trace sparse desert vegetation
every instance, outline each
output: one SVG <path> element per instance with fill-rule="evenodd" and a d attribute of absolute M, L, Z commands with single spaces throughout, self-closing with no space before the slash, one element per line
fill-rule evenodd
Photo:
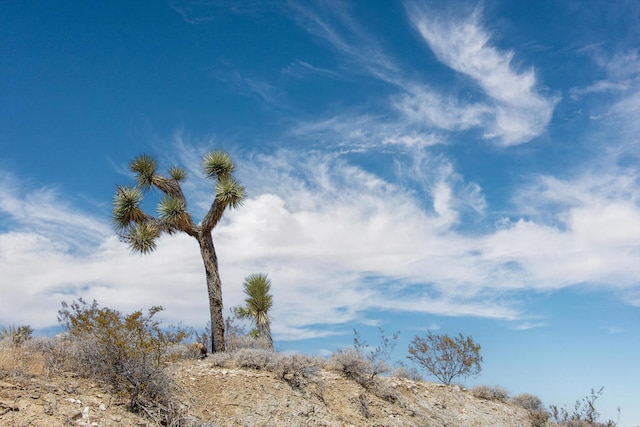
<path fill-rule="evenodd" d="M 573 412 L 552 406 L 547 411 L 537 396 L 522 394 L 512 397 L 500 386 L 477 386 L 468 390 L 461 386 L 423 382 L 415 370 L 399 364 L 394 371 L 389 364 L 389 356 L 395 345 L 397 333 L 388 338 L 380 329 L 380 345 L 370 348 L 355 331 L 354 347 L 336 350 L 330 357 L 275 353 L 266 337 L 244 334 L 231 317 L 227 319 L 228 351 L 213 353 L 202 359 L 201 346 L 188 342 L 189 333 L 185 329 L 164 327 L 156 318 L 162 308 L 156 307 L 127 314 L 80 300 L 64 305 L 58 315 L 65 332 L 53 338 L 33 338 L 31 327 L 8 327 L 3 330 L 0 346 L 0 424 L 8 426 L 191 426 L 297 425 L 324 426 L 486 426 L 616 426 L 613 421 L 599 423 L 594 401 L 603 393 L 601 389 L 578 401 Z"/>

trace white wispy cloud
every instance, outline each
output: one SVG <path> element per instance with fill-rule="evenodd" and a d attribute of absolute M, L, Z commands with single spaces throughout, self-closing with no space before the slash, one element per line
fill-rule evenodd
<path fill-rule="evenodd" d="M 420 126 L 433 127 L 450 131 L 465 130 L 470 128 L 479 127 L 491 116 L 492 110 L 489 106 L 482 104 L 461 104 L 458 100 L 451 97 L 446 98 L 434 90 L 423 85 L 413 84 L 405 84 L 404 91 L 401 95 L 397 95 L 393 101 L 394 107 L 406 118 L 411 122 Z"/>
<path fill-rule="evenodd" d="M 491 99 L 494 118 L 492 126 L 486 132 L 486 138 L 498 138 L 505 145 L 514 145 L 528 141 L 544 132 L 552 116 L 557 99 L 543 96 L 536 89 L 536 75 L 532 68 L 525 71 L 518 71 L 512 64 L 513 52 L 502 52 L 490 43 L 491 37 L 481 24 L 481 13 L 477 10 L 464 16 L 447 16 L 425 9 L 423 5 L 413 2 L 407 2 L 406 9 L 410 20 L 439 60 L 456 71 L 465 74 L 475 81 Z"/>
<path fill-rule="evenodd" d="M 406 6 L 409 21 L 420 33 L 424 40 L 442 62 L 455 71 L 471 78 L 484 93 L 487 98 L 474 101 L 461 101 L 457 94 L 435 89 L 429 85 L 429 75 L 417 81 L 414 73 L 411 78 L 383 48 L 383 43 L 375 37 L 373 32 L 361 26 L 348 7 L 338 1 L 328 4 L 290 3 L 294 18 L 305 30 L 324 41 L 346 58 L 350 66 L 338 71 L 346 73 L 365 74 L 395 88 L 396 92 L 390 95 L 388 106 L 395 122 L 418 133 L 432 133 L 436 131 L 458 131 L 474 128 L 483 129 L 485 138 L 495 140 L 506 146 L 524 143 L 542 134 L 550 121 L 558 98 L 545 96 L 538 90 L 534 68 L 523 71 L 516 70 L 512 63 L 514 52 L 502 52 L 490 45 L 490 35 L 481 25 L 479 12 L 453 17 L 441 16 L 425 9 L 422 4 L 410 2 Z"/>
<path fill-rule="evenodd" d="M 348 3 L 337 2 L 289 2 L 288 5 L 292 12 L 293 19 L 305 30 L 323 40 L 336 50 L 352 61 L 351 67 L 343 70 L 359 74 L 365 72 L 385 81 L 393 81 L 398 72 L 398 68 L 392 59 L 380 48 L 374 32 L 362 26 L 353 16 Z"/>

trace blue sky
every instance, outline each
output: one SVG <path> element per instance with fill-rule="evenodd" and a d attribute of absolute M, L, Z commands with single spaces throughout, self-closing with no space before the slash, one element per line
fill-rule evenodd
<path fill-rule="evenodd" d="M 249 197 L 241 210 L 229 211 L 214 232 L 227 308 L 242 303 L 242 278 L 257 272 L 268 273 L 274 284 L 273 332 L 278 349 L 323 354 L 352 343 L 354 327 L 372 346 L 378 343 L 377 327 L 402 332 L 392 358 L 403 360 L 409 339 L 430 329 L 443 333 L 470 335 L 483 346 L 483 374 L 464 383 L 500 384 L 514 394 L 530 391 L 546 403 L 570 407 L 593 388 L 606 387 L 598 408 L 614 421 L 621 406 L 620 426 L 640 425 L 640 148 L 640 5 L 633 1 L 441 2 L 177 1 L 2 2 L 0 18 L 0 324 L 29 324 L 42 331 L 55 326 L 60 301 L 81 297 L 125 311 L 163 304 L 166 320 L 202 328 L 208 317 L 205 283 L 197 243 L 185 235 L 163 238 L 153 256 L 133 255 L 115 236 L 109 219 L 114 186 L 132 182 L 127 163 L 139 153 L 153 153 L 164 167 L 181 164 L 190 172 L 185 188 L 193 214 L 201 217 L 211 202 L 212 186 L 199 171 L 202 153 L 221 147 L 232 154 Z"/>

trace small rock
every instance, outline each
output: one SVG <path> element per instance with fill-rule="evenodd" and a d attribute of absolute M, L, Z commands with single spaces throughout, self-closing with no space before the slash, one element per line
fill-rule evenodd
<path fill-rule="evenodd" d="M 49 393 L 47 397 L 47 404 L 44 409 L 45 414 L 50 415 L 52 415 L 56 412 L 57 408 L 57 401 L 54 395 L 50 393 Z"/>

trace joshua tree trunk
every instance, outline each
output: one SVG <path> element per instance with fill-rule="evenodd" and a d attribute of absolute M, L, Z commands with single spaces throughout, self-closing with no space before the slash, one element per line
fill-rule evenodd
<path fill-rule="evenodd" d="M 206 154 L 203 158 L 203 170 L 207 177 L 216 180 L 214 200 L 200 225 L 196 225 L 187 210 L 187 203 L 180 184 L 187 176 L 186 170 L 175 166 L 169 169 L 169 177 L 163 176 L 157 173 L 157 161 L 150 156 L 143 154 L 130 163 L 130 168 L 136 175 L 136 187 L 117 187 L 114 199 L 113 217 L 116 230 L 123 241 L 127 242 L 134 251 L 144 254 L 153 252 L 156 247 L 156 239 L 163 233 L 171 234 L 180 231 L 198 240 L 205 269 L 210 309 L 212 353 L 225 351 L 221 282 L 218 270 L 218 264 L 211 232 L 221 218 L 227 207 L 236 208 L 242 205 L 245 189 L 231 176 L 235 167 L 229 155 L 220 150 Z M 158 218 L 145 213 L 141 207 L 143 198 L 142 194 L 155 187 L 163 192 L 165 196 L 158 205 Z"/>
<path fill-rule="evenodd" d="M 213 353 L 225 351 L 224 328 L 223 307 L 222 300 L 221 281 L 219 275 L 217 258 L 211 234 L 211 231 L 200 230 L 198 237 L 201 253 L 205 268 L 210 310 L 212 351 Z"/>
<path fill-rule="evenodd" d="M 273 341 L 270 329 L 270 327 L 269 323 L 263 323 L 265 324 L 260 324 L 256 327 L 259 331 L 260 336 L 266 338 L 267 341 L 271 350 L 273 350 L 274 346 L 273 345 Z"/>

